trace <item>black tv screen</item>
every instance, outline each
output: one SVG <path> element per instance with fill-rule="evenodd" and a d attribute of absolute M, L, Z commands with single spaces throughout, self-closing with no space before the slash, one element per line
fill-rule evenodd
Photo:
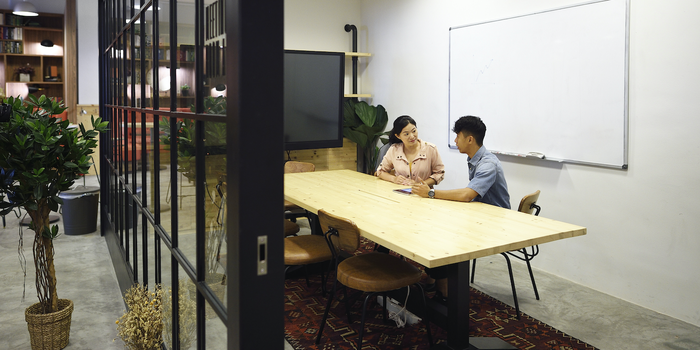
<path fill-rule="evenodd" d="M 342 147 L 343 109 L 345 53 L 307 51 L 285 50 L 284 61 L 284 134 L 285 150 L 295 150 L 321 148 Z"/>

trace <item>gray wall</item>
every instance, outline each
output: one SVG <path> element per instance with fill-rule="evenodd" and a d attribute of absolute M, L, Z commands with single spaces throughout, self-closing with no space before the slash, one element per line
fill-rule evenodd
<path fill-rule="evenodd" d="M 97 73 L 99 68 L 98 25 L 98 1 L 90 0 L 76 0 L 77 22 L 78 68 L 78 104 L 99 104 L 99 82 Z"/>

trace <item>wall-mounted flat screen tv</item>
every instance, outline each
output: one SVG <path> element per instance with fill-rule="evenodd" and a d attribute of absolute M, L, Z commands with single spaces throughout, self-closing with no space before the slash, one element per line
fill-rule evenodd
<path fill-rule="evenodd" d="M 284 136 L 285 150 L 293 150 L 323 148 L 342 147 L 343 139 L 342 131 L 343 127 L 343 107 L 345 59 L 345 53 L 285 50 L 284 59 Z"/>

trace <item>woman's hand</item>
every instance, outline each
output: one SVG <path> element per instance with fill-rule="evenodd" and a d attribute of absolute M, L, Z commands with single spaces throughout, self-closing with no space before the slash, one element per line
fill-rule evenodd
<path fill-rule="evenodd" d="M 414 185 L 415 182 L 412 180 L 401 175 L 397 175 L 396 177 L 395 175 L 394 183 L 400 184 L 403 185 L 410 186 Z"/>

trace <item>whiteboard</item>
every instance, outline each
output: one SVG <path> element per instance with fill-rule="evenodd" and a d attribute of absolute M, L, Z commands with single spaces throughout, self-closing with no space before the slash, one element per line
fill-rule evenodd
<path fill-rule="evenodd" d="M 517 156 L 524 156 L 531 152 L 542 153 L 546 159 L 627 169 L 627 117 L 628 8 L 626 0 L 603 0 L 514 17 L 450 28 L 449 77 L 449 125 L 451 129 L 459 117 L 466 115 L 480 116 L 488 128 L 483 145 L 492 152 Z M 449 146 L 455 149 L 454 134 L 450 131 Z"/>

